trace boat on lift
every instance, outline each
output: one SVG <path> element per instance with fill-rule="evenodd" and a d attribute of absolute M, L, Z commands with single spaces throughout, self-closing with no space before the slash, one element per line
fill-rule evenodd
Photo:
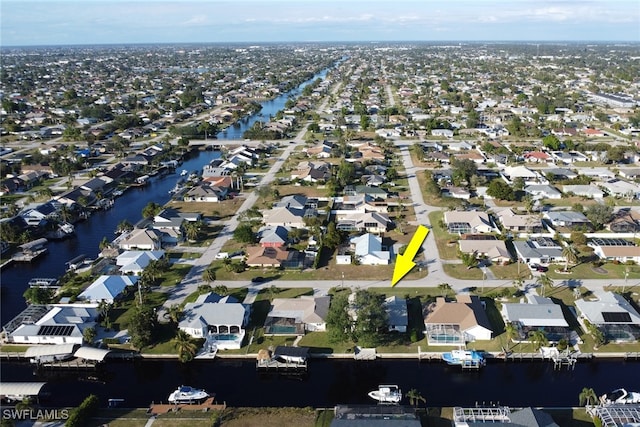
<path fill-rule="evenodd" d="M 465 367 L 481 367 L 485 365 L 486 361 L 483 353 L 473 350 L 457 349 L 450 352 L 446 352 L 442 354 L 442 358 L 447 364 Z"/>
<path fill-rule="evenodd" d="M 377 401 L 381 403 L 388 404 L 397 404 L 401 401 L 402 397 L 402 393 L 400 389 L 397 385 L 379 385 L 378 389 L 372 391 L 368 393 L 368 396 Z"/>
<path fill-rule="evenodd" d="M 601 402 L 604 404 L 629 404 L 640 403 L 640 393 L 632 391 L 628 391 L 624 388 L 620 388 L 612 391 L 600 397 Z"/>

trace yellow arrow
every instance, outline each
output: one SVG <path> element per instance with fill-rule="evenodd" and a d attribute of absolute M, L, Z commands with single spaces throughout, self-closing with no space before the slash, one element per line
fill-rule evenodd
<path fill-rule="evenodd" d="M 391 285 L 393 287 L 416 265 L 413 260 L 429 232 L 428 228 L 422 225 L 420 225 L 416 231 L 405 251 L 403 255 L 397 255 Z"/>

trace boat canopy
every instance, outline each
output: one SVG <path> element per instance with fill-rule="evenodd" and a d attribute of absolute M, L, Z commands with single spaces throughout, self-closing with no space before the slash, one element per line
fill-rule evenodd
<path fill-rule="evenodd" d="M 77 344 L 59 344 L 55 345 L 46 345 L 32 346 L 28 348 L 25 353 L 25 357 L 30 358 L 48 356 L 67 355 L 72 355 L 74 351 Z"/>
<path fill-rule="evenodd" d="M 41 390 L 46 384 L 46 382 L 0 382 L 0 394 L 4 396 L 38 396 Z"/>
<path fill-rule="evenodd" d="M 103 361 L 104 359 L 110 351 L 110 350 L 95 348 L 94 347 L 82 346 L 74 353 L 75 357 L 81 358 L 87 360 L 99 361 Z"/>

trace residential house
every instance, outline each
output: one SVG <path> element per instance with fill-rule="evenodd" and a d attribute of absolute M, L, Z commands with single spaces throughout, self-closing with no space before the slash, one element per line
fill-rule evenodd
<path fill-rule="evenodd" d="M 260 246 L 265 247 L 282 247 L 286 245 L 288 241 L 288 235 L 289 231 L 286 227 L 280 226 L 265 226 L 258 231 L 257 236 Z"/>
<path fill-rule="evenodd" d="M 528 264 L 547 264 L 555 262 L 564 262 L 565 258 L 562 254 L 562 247 L 552 239 L 547 237 L 538 237 L 525 241 L 513 241 L 514 248 L 519 259 Z"/>
<path fill-rule="evenodd" d="M 273 208 L 279 208 L 281 207 L 297 209 L 306 209 L 308 200 L 307 196 L 298 194 L 288 195 L 283 197 L 278 201 L 273 204 Z"/>
<path fill-rule="evenodd" d="M 531 151 L 533 152 L 528 152 L 524 154 L 524 158 L 525 162 L 534 163 L 552 163 L 553 161 L 552 156 L 545 152 L 539 151 Z"/>
<path fill-rule="evenodd" d="M 366 234 L 360 236 L 352 237 L 350 241 L 351 246 L 354 251 L 354 256 L 359 263 L 365 265 L 386 265 L 390 263 L 390 252 L 382 249 L 382 238 L 367 232 Z"/>
<path fill-rule="evenodd" d="M 178 328 L 195 338 L 203 338 L 207 340 L 204 348 L 210 348 L 214 346 L 219 349 L 240 349 L 245 335 L 245 327 L 248 323 L 250 311 L 245 305 L 240 303 L 232 297 L 222 297 L 214 293 L 208 293 L 199 296 L 194 303 L 188 303 L 184 306 L 182 320 L 178 323 Z"/>
<path fill-rule="evenodd" d="M 616 212 L 612 220 L 606 226 L 609 230 L 613 232 L 624 233 L 635 233 L 640 231 L 640 212 L 635 210 L 627 209 L 621 209 L 617 212 Z"/>
<path fill-rule="evenodd" d="M 607 261 L 615 261 L 623 263 L 630 261 L 636 263 L 640 263 L 640 246 L 636 246 L 633 242 L 627 240 L 616 238 L 594 238 L 589 241 L 588 245 L 594 249 L 594 253 L 601 259 Z"/>
<path fill-rule="evenodd" d="M 505 181 L 510 184 L 514 183 L 515 179 L 520 178 L 524 179 L 524 185 L 546 184 L 549 182 L 539 172 L 535 171 L 523 166 L 516 166 L 514 167 L 508 166 L 503 169 L 502 174 Z"/>
<path fill-rule="evenodd" d="M 162 246 L 162 235 L 158 230 L 144 228 L 140 229 L 135 229 L 118 237 L 114 242 L 121 250 L 132 250 L 155 251 L 160 250 Z"/>
<path fill-rule="evenodd" d="M 491 233 L 495 230 L 487 213 L 478 211 L 448 211 L 444 213 L 444 221 L 449 233 L 455 234 L 478 233 Z"/>
<path fill-rule="evenodd" d="M 161 259 L 165 253 L 163 250 L 150 251 L 134 250 L 128 250 L 117 256 L 116 261 L 116 265 L 120 267 L 119 271 L 123 274 L 127 274 L 140 275 L 144 269 L 153 261 Z"/>
<path fill-rule="evenodd" d="M 554 187 L 550 185 L 527 185 L 524 189 L 525 193 L 529 194 L 535 199 L 562 199 L 562 193 Z"/>
<path fill-rule="evenodd" d="M 625 198 L 630 199 L 635 199 L 640 198 L 640 186 L 637 184 L 617 179 L 613 179 L 603 182 L 599 182 L 598 185 L 605 190 L 609 194 L 615 197 Z"/>
<path fill-rule="evenodd" d="M 449 186 L 442 189 L 442 197 L 450 197 L 459 199 L 468 200 L 472 197 L 470 191 L 465 188 L 461 187 L 453 186 Z"/>
<path fill-rule="evenodd" d="M 97 201 L 96 196 L 92 191 L 76 187 L 65 192 L 55 197 L 55 200 L 70 207 L 73 205 L 91 206 Z"/>
<path fill-rule="evenodd" d="M 621 295 L 613 292 L 607 291 L 597 290 L 592 294 L 598 299 L 579 299 L 575 301 L 575 304 L 580 320 L 586 320 L 592 325 L 596 326 L 604 335 L 606 340 L 613 342 L 630 342 L 640 340 L 640 315 L 633 305 Z"/>
<path fill-rule="evenodd" d="M 595 186 L 589 185 L 565 185 L 561 188 L 565 194 L 573 194 L 577 196 L 586 197 L 594 199 L 601 199 L 606 195 L 602 190 Z"/>
<path fill-rule="evenodd" d="M 388 193 L 383 189 L 373 186 L 361 185 L 357 185 L 354 189 L 354 195 L 358 196 L 359 195 L 363 195 L 369 198 L 369 200 L 384 200 L 388 198 Z"/>
<path fill-rule="evenodd" d="M 443 297 L 437 297 L 436 302 L 428 304 L 424 309 L 425 334 L 429 345 L 464 345 L 468 342 L 492 339 L 493 333 L 487 315 L 478 296 L 466 294 L 458 294 L 455 301 L 448 301 Z"/>
<path fill-rule="evenodd" d="M 548 339 L 552 342 L 557 342 L 563 338 L 569 339 L 574 334 L 563 314 L 562 307 L 558 304 L 554 303 L 552 299 L 536 295 L 532 293 L 527 293 L 526 296 L 527 303 L 502 303 L 501 314 L 506 324 L 513 324 L 518 332 L 518 341 L 528 340 L 529 332 L 537 330 L 544 330 Z"/>
<path fill-rule="evenodd" d="M 183 200 L 187 202 L 219 202 L 227 198 L 227 188 L 212 186 L 205 183 L 201 183 L 190 188 L 183 196 Z"/>
<path fill-rule="evenodd" d="M 265 225 L 274 227 L 277 226 L 299 228 L 305 228 L 306 226 L 304 220 L 305 216 L 309 210 L 307 209 L 299 209 L 288 207 L 276 207 L 264 212 L 263 217 L 263 221 Z"/>
<path fill-rule="evenodd" d="M 375 233 L 379 234 L 388 231 L 389 228 L 392 222 L 387 215 L 375 212 L 358 213 L 360 212 L 352 214 L 343 214 L 337 219 L 336 228 L 343 231 L 358 231 L 370 233 Z"/>
<path fill-rule="evenodd" d="M 459 240 L 459 248 L 461 253 L 470 254 L 474 253 L 479 257 L 487 259 L 495 264 L 508 264 L 511 260 L 511 255 L 508 250 L 504 241 L 493 238 L 494 239 L 477 239 L 465 239 Z"/>
<path fill-rule="evenodd" d="M 547 168 L 542 171 L 545 176 L 551 175 L 554 179 L 563 180 L 574 179 L 578 177 L 578 173 L 577 173 L 570 169 L 566 168 Z"/>
<path fill-rule="evenodd" d="M 388 329 L 390 332 L 395 331 L 406 334 L 408 326 L 408 312 L 406 299 L 396 296 L 392 296 L 386 298 L 383 304 L 388 317 Z"/>
<path fill-rule="evenodd" d="M 259 246 L 252 246 L 246 247 L 247 258 L 246 261 L 247 265 L 251 267 L 265 267 L 280 268 L 284 262 L 290 258 L 291 254 L 287 249 L 277 246 Z"/>
<path fill-rule="evenodd" d="M 46 305 L 32 304 L 3 327 L 7 343 L 24 344 L 83 344 L 83 331 L 87 328 L 95 327 L 95 320 L 98 314 L 96 304 L 60 304 Z"/>
<path fill-rule="evenodd" d="M 309 295 L 296 298 L 274 298 L 271 304 L 271 307 L 265 321 L 265 334 L 276 335 L 302 335 L 306 332 L 319 331 L 326 331 L 326 318 L 328 313 L 330 302 L 330 296 L 311 296 Z"/>
<path fill-rule="evenodd" d="M 176 243 L 182 240 L 183 236 L 182 231 L 182 226 L 184 221 L 197 222 L 201 217 L 201 213 L 184 213 L 175 209 L 165 208 L 154 217 L 152 223 L 152 227 L 162 233 L 162 243 Z"/>
<path fill-rule="evenodd" d="M 494 214 L 498 219 L 506 231 L 514 232 L 535 233 L 540 233 L 543 229 L 541 219 L 538 215 L 518 215 L 510 209 L 506 208 L 496 212 Z"/>
<path fill-rule="evenodd" d="M 544 218 L 549 221 L 554 228 L 562 227 L 570 229 L 582 228 L 587 229 L 592 229 L 593 226 L 587 217 L 583 213 L 574 211 L 548 211 L 543 214 Z"/>
<path fill-rule="evenodd" d="M 118 275 L 102 275 L 94 281 L 82 292 L 78 296 L 78 300 L 95 303 L 106 302 L 104 303 L 112 304 L 122 293 L 127 287 L 136 285 L 138 280 L 138 276 Z"/>

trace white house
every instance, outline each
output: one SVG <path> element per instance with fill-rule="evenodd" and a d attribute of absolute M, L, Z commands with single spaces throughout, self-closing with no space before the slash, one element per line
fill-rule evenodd
<path fill-rule="evenodd" d="M 390 252 L 382 250 L 382 238 L 372 234 L 368 233 L 363 235 L 354 237 L 350 240 L 351 245 L 354 249 L 354 255 L 361 265 L 387 265 L 390 261 Z"/>
<path fill-rule="evenodd" d="M 163 250 L 153 251 L 144 251 L 134 250 L 132 251 L 125 251 L 116 258 L 116 265 L 120 267 L 120 272 L 123 274 L 129 274 L 140 275 L 144 269 L 153 261 L 158 260 L 163 257 L 165 253 Z"/>
<path fill-rule="evenodd" d="M 300 335 L 308 331 L 326 331 L 326 317 L 328 313 L 330 298 L 329 296 L 301 296 L 297 298 L 274 298 L 265 322 L 265 334 L 272 334 L 277 335 L 282 334 L 286 335 L 293 334 Z"/>
<path fill-rule="evenodd" d="M 85 301 L 99 303 L 103 301 L 110 304 L 129 286 L 135 285 L 139 278 L 135 276 L 117 275 L 103 275 L 99 277 L 81 293 L 78 295 L 78 299 Z"/>
<path fill-rule="evenodd" d="M 19 315 L 3 327 L 7 342 L 13 343 L 36 344 L 83 344 L 83 330 L 95 326 L 95 320 L 98 314 L 96 304 L 62 304 L 60 305 L 30 305 Z"/>
<path fill-rule="evenodd" d="M 231 297 L 221 297 L 214 293 L 200 295 L 194 303 L 187 303 L 184 307 L 182 320 L 178 323 L 178 327 L 194 338 L 205 338 L 209 346 L 214 345 L 219 349 L 240 349 L 245 335 L 245 327 L 248 322 L 250 312 L 248 308 Z"/>

